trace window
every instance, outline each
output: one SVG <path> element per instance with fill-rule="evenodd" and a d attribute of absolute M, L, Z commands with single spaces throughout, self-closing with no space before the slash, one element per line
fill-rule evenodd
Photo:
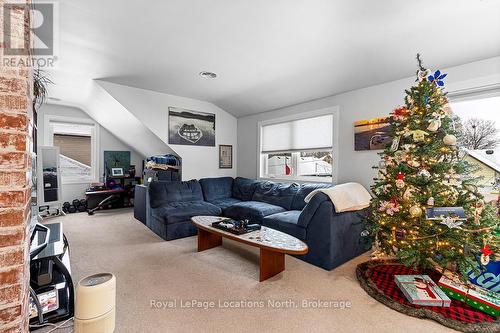
<path fill-rule="evenodd" d="M 288 180 L 330 182 L 334 180 L 336 172 L 334 153 L 334 126 L 336 114 L 332 109 L 323 110 L 308 118 L 291 118 L 259 123 L 260 145 L 260 154 L 259 177 L 264 178 L 272 178 Z"/>
<path fill-rule="evenodd" d="M 71 121 L 54 117 L 48 120 L 48 136 L 47 140 L 48 144 L 59 147 L 61 176 L 63 183 L 86 183 L 94 181 L 98 178 L 97 143 L 96 132 L 96 126 L 94 123 L 80 122 L 76 119 Z"/>
<path fill-rule="evenodd" d="M 485 197 L 487 201 L 496 200 L 500 186 L 500 96 L 483 98 L 479 97 L 471 99 L 452 101 L 451 105 L 454 115 L 458 117 L 456 125 L 461 126 L 462 130 L 464 134 L 460 141 L 461 146 L 465 149 L 466 154 L 465 159 L 467 163 L 473 165 L 475 169 L 473 175 L 475 178 L 480 177 L 478 185 L 480 191 Z"/>

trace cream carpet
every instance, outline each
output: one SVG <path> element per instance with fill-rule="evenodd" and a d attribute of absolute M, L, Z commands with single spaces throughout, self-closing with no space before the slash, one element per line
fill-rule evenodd
<path fill-rule="evenodd" d="M 289 256 L 286 257 L 286 271 L 262 283 L 258 283 L 258 250 L 232 241 L 224 240 L 224 246 L 196 253 L 196 236 L 167 242 L 163 240 L 134 218 L 130 209 L 97 212 L 93 217 L 81 212 L 54 219 L 47 222 L 63 222 L 65 233 L 70 243 L 72 271 L 75 282 L 84 276 L 100 272 L 111 272 L 117 276 L 117 301 L 116 332 L 335 332 L 454 332 L 432 321 L 413 318 L 389 309 L 368 296 L 359 286 L 354 273 L 357 264 L 368 259 L 366 255 L 357 258 L 329 272 Z M 180 308 L 191 300 L 214 302 L 215 308 Z M 303 300 L 317 300 L 330 301 L 331 308 L 303 307 Z M 257 308 L 225 308 L 230 301 L 238 304 L 255 301 Z M 175 308 L 158 308 L 152 305 L 153 301 L 165 304 L 176 301 Z M 341 309 L 343 302 L 350 302 L 350 307 Z M 282 306 L 273 308 L 273 302 Z"/>

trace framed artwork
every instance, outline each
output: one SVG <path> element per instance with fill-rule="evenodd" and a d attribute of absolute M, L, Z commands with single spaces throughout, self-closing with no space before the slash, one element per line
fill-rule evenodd
<path fill-rule="evenodd" d="M 391 126 L 390 125 L 390 117 L 382 117 L 380 118 L 375 118 L 367 120 L 362 120 L 354 122 L 355 148 L 356 151 L 367 150 L 380 150 L 391 144 L 394 139 L 389 135 Z"/>
<path fill-rule="evenodd" d="M 169 135 L 168 140 L 169 144 L 204 146 L 211 146 L 215 147 L 215 114 L 200 112 L 174 107 L 169 107 L 168 121 Z"/>
<path fill-rule="evenodd" d="M 112 168 L 111 171 L 112 176 L 124 176 L 123 168 Z"/>
<path fill-rule="evenodd" d="M 131 161 L 131 151 L 104 151 L 104 165 L 106 169 L 106 175 L 112 174 L 112 168 L 120 168 L 125 171 L 129 170 Z"/>
<path fill-rule="evenodd" d="M 231 169 L 233 166 L 233 149 L 232 145 L 219 145 L 219 168 L 222 169 Z"/>

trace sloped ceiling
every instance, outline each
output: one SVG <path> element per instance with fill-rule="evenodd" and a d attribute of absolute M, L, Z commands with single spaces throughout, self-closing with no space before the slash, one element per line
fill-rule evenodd
<path fill-rule="evenodd" d="M 448 67 L 500 55 L 500 0 L 380 0 L 376 1 L 362 0 L 168 0 L 164 1 L 82 0 L 59 1 L 60 51 L 56 68 L 50 73 L 58 86 L 78 80 L 100 79 L 120 84 L 208 101 L 237 116 L 252 114 L 383 82 L 410 76 L 415 72 L 415 54 L 420 51 L 431 68 Z M 220 74 L 216 80 L 201 79 L 197 74 L 205 69 Z M 52 96 L 68 102 L 71 97 L 55 90 Z"/>

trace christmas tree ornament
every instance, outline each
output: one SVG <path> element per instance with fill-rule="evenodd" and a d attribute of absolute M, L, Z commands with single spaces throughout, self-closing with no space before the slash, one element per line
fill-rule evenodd
<path fill-rule="evenodd" d="M 411 217 L 416 218 L 422 216 L 423 212 L 420 206 L 416 205 L 415 205 L 411 207 L 409 211 Z"/>
<path fill-rule="evenodd" d="M 402 172 L 398 172 L 398 173 L 396 177 L 396 187 L 400 189 L 404 188 L 405 184 L 404 180 L 405 178 L 404 174 Z"/>
<path fill-rule="evenodd" d="M 415 147 L 416 149 L 416 145 L 412 144 L 404 144 L 403 146 L 402 144 L 402 149 L 406 151 L 410 151 L 414 149 Z"/>
<path fill-rule="evenodd" d="M 398 150 L 400 151 L 398 151 L 395 152 L 394 157 L 397 162 L 400 163 L 406 160 L 407 156 L 407 152 Z"/>
<path fill-rule="evenodd" d="M 434 206 L 435 202 L 434 196 L 433 198 L 432 196 L 428 198 L 427 203 L 428 206 Z"/>
<path fill-rule="evenodd" d="M 393 115 L 392 118 L 396 121 L 403 121 L 408 114 L 409 114 L 409 110 L 405 107 L 403 106 L 395 109 L 392 114 Z"/>
<path fill-rule="evenodd" d="M 423 81 L 428 79 L 426 78 L 430 75 L 431 71 L 427 69 L 421 69 L 417 71 L 417 77 L 418 81 Z"/>
<path fill-rule="evenodd" d="M 441 120 L 439 119 L 433 119 L 429 121 L 429 126 L 428 124 L 427 130 L 431 132 L 436 132 L 441 126 Z"/>
<path fill-rule="evenodd" d="M 427 179 L 431 177 L 431 176 L 430 172 L 426 169 L 422 169 L 418 172 L 417 176 L 422 178 L 426 178 Z"/>
<path fill-rule="evenodd" d="M 394 136 L 391 146 L 391 151 L 393 151 L 394 152 L 398 150 L 401 137 L 399 136 L 395 137 Z"/>
<path fill-rule="evenodd" d="M 412 136 L 414 142 L 421 142 L 425 140 L 425 136 L 429 135 L 428 133 L 422 130 L 412 130 L 414 131 L 410 131 L 404 136 Z"/>
<path fill-rule="evenodd" d="M 406 232 L 407 234 L 406 230 L 399 229 L 395 231 L 395 238 L 397 241 L 401 241 L 406 239 Z"/>
<path fill-rule="evenodd" d="M 493 250 L 492 252 L 489 244 L 485 244 L 481 251 L 482 253 L 480 259 L 482 265 L 488 265 L 490 261 L 490 255 L 494 254 Z"/>
<path fill-rule="evenodd" d="M 427 79 L 431 82 L 436 84 L 437 86 L 442 87 L 444 86 L 444 82 L 443 79 L 448 75 L 440 72 L 442 71 L 438 70 L 436 71 L 435 71 L 433 75 L 429 75 Z"/>
<path fill-rule="evenodd" d="M 446 116 L 451 116 L 453 113 L 451 108 L 449 104 L 450 103 L 447 103 L 443 105 L 442 109 L 443 111 Z"/>
<path fill-rule="evenodd" d="M 450 134 L 448 134 L 443 138 L 443 142 L 445 145 L 452 146 L 456 145 L 457 141 L 457 139 L 454 135 Z"/>
<path fill-rule="evenodd" d="M 453 218 L 449 216 L 443 219 L 442 219 L 440 223 L 447 226 L 448 228 L 452 229 L 460 227 L 463 223 L 463 221 L 453 219 Z"/>
<path fill-rule="evenodd" d="M 407 188 L 404 193 L 403 196 L 403 200 L 407 202 L 411 201 L 413 197 L 413 189 L 411 188 Z"/>
<path fill-rule="evenodd" d="M 393 217 L 394 213 L 399 212 L 400 208 L 400 206 L 396 199 L 392 199 L 389 201 L 384 201 L 380 202 L 380 204 L 379 211 L 384 212 L 389 215 Z"/>

